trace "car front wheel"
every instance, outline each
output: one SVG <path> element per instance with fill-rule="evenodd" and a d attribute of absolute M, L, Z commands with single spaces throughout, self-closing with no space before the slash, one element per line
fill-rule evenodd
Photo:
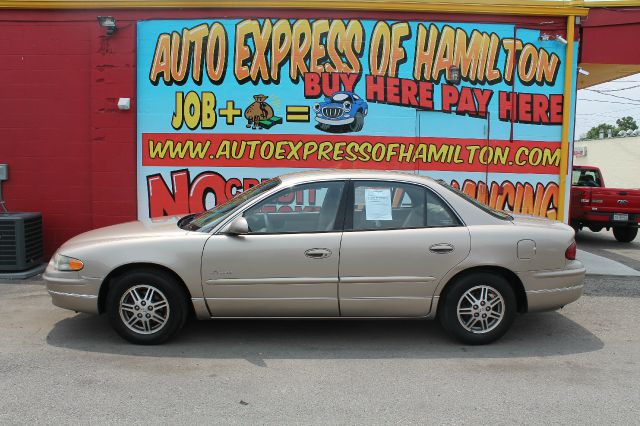
<path fill-rule="evenodd" d="M 157 271 L 135 271 L 117 278 L 110 287 L 107 299 L 107 311 L 111 325 L 120 336 L 129 341 L 136 344 L 150 345 L 162 343 L 177 334 L 183 326 L 188 316 L 188 310 L 187 299 L 176 280 L 168 274 Z"/>
<path fill-rule="evenodd" d="M 490 343 L 498 339 L 505 334 L 510 327 L 515 317 L 516 311 L 516 300 L 512 287 L 503 277 L 489 273 L 476 273 L 461 277 L 455 281 L 445 295 L 442 308 L 439 313 L 439 319 L 445 330 L 454 337 L 466 344 L 477 345 Z"/>
<path fill-rule="evenodd" d="M 361 111 L 360 113 L 359 110 L 355 115 L 354 120 L 349 126 L 349 130 L 355 132 L 362 130 L 362 129 L 364 125 L 364 116 Z"/>

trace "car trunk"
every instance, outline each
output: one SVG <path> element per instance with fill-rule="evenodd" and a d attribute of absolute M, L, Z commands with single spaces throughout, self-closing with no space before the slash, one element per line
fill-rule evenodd
<path fill-rule="evenodd" d="M 592 207 L 597 207 L 597 211 L 601 213 L 614 213 L 613 221 L 617 220 L 624 221 L 628 220 L 630 214 L 637 214 L 640 210 L 640 190 L 634 189 L 604 188 L 591 188 L 590 195 L 590 203 Z"/>

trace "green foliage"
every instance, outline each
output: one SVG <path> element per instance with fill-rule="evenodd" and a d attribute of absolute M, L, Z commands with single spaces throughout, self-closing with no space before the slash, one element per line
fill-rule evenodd
<path fill-rule="evenodd" d="M 616 120 L 617 128 L 618 126 L 618 131 L 621 130 L 627 131 L 628 130 L 637 130 L 638 126 L 635 120 L 630 116 L 627 116 Z"/>
<path fill-rule="evenodd" d="M 587 133 L 585 139 L 599 139 L 599 136 L 601 129 L 604 133 L 604 137 L 608 137 L 608 133 L 611 128 L 612 132 L 612 136 L 616 136 L 619 130 L 616 126 L 610 124 L 602 123 L 590 129 Z"/>

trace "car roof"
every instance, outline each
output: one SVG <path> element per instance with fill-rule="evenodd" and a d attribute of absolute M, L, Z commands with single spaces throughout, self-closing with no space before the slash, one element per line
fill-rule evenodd
<path fill-rule="evenodd" d="M 427 185 L 434 180 L 429 177 L 406 172 L 379 170 L 345 169 L 321 169 L 319 170 L 309 170 L 284 174 L 279 176 L 284 184 L 295 184 L 312 181 L 319 181 L 333 179 L 360 179 L 383 180 L 413 182 Z"/>

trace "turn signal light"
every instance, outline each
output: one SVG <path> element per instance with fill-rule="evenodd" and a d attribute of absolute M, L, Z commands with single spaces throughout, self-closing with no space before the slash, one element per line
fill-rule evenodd
<path fill-rule="evenodd" d="M 83 269 L 84 265 L 82 261 L 78 259 L 73 258 L 59 254 L 56 254 L 53 259 L 53 264 L 56 269 L 60 271 L 78 271 Z"/>
<path fill-rule="evenodd" d="M 75 271 L 83 269 L 84 265 L 82 261 L 75 259 L 71 259 L 68 264 L 70 269 L 74 271 Z"/>
<path fill-rule="evenodd" d="M 565 256 L 567 260 L 575 260 L 576 258 L 577 246 L 575 241 L 573 241 L 571 245 L 567 248 L 565 252 Z"/>

